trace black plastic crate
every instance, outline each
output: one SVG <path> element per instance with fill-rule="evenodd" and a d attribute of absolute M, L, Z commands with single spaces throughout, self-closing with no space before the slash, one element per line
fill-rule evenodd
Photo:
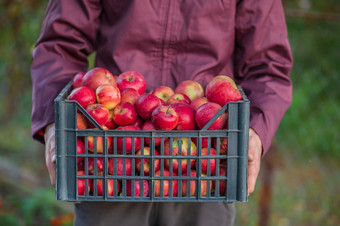
<path fill-rule="evenodd" d="M 77 102 L 66 99 L 73 87 L 70 82 L 62 91 L 55 100 L 56 146 L 57 159 L 56 164 L 56 196 L 58 200 L 73 201 L 103 201 L 126 202 L 241 202 L 247 201 L 248 140 L 249 132 L 249 101 L 242 91 L 243 100 L 227 103 L 203 129 L 191 131 L 146 131 L 142 130 L 134 131 L 104 130 L 93 119 Z M 226 109 L 228 114 L 228 130 L 206 130 Z M 98 128 L 94 129 L 76 129 L 76 115 L 77 111 L 82 113 Z M 165 155 L 166 148 L 172 150 L 174 141 L 181 148 L 189 149 L 189 154 L 185 155 Z M 83 139 L 85 146 L 85 154 L 76 154 L 77 139 Z M 194 163 L 193 167 L 189 164 L 185 167 L 175 167 L 176 163 L 181 164 L 186 161 Z M 89 152 L 88 139 L 94 139 L 94 149 Z M 137 190 L 133 184 L 148 184 L 148 192 L 144 195 L 147 189 L 142 186 Z M 145 139 L 150 139 L 150 155 L 147 154 L 147 148 L 145 144 Z M 223 153 L 221 144 L 227 140 L 227 153 Z M 86 188 L 80 195 L 78 192 L 78 182 Z M 126 146 L 130 139 L 132 143 L 132 149 L 130 154 Z M 141 153 L 136 155 L 137 144 L 140 140 Z M 150 170 L 147 174 L 147 164 L 143 160 L 149 160 Z M 76 175 L 79 168 L 84 171 L 84 175 Z M 155 143 L 156 139 L 160 139 L 161 143 L 156 148 Z M 121 141 L 123 148 L 118 150 L 117 146 Z M 204 142 L 208 145 L 206 149 L 201 148 Z M 196 146 L 196 153 L 191 155 L 190 153 Z M 82 165 L 78 164 L 78 158 L 82 158 Z M 207 155 L 202 155 L 202 150 L 207 150 Z M 139 171 L 137 165 L 139 159 L 141 163 Z M 207 169 L 205 174 L 201 174 L 204 170 L 204 164 Z M 141 195 L 136 195 L 135 191 L 139 190 Z M 154 172 L 159 166 L 158 175 Z M 191 172 L 191 168 L 195 167 L 196 171 Z M 102 146 L 96 146 L 103 140 Z M 154 154 L 156 149 L 160 155 Z M 99 148 L 104 148 L 101 154 Z M 216 150 L 216 155 L 211 154 Z M 222 189 L 224 184 L 226 189 Z"/>

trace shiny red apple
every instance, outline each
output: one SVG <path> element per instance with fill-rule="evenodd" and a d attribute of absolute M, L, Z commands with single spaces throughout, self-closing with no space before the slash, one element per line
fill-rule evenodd
<path fill-rule="evenodd" d="M 215 77 L 208 83 L 208 84 L 206 88 L 206 96 L 209 101 L 217 103 L 221 106 L 223 106 L 227 103 L 231 101 L 237 101 L 242 99 L 241 93 L 239 89 L 237 87 L 233 79 L 228 76 L 220 75 Z"/>
<path fill-rule="evenodd" d="M 142 95 L 144 92 L 146 87 L 146 83 L 145 79 L 143 75 L 135 71 L 126 71 L 128 72 L 124 72 L 119 75 L 116 81 L 118 88 L 122 91 L 127 88 L 132 88 L 138 91 L 139 95 Z"/>
<path fill-rule="evenodd" d="M 111 72 L 110 73 L 107 69 L 100 67 L 95 67 L 87 72 L 84 76 L 82 82 L 82 86 L 84 86 L 88 87 L 94 91 L 95 92 L 98 87 L 105 84 L 109 84 L 113 86 L 116 86 L 116 83 L 114 78 Z"/>
<path fill-rule="evenodd" d="M 138 117 L 135 107 L 135 106 L 128 102 L 120 102 L 115 108 L 113 111 L 113 119 L 116 124 L 120 126 L 124 126 L 133 125 L 136 121 Z"/>

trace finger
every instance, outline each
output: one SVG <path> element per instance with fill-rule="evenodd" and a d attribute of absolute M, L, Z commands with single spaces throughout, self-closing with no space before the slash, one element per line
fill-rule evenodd
<path fill-rule="evenodd" d="M 51 185 L 54 187 L 55 187 L 56 181 L 56 168 L 55 163 L 50 163 L 48 167 L 49 174 L 50 178 Z"/>
<path fill-rule="evenodd" d="M 259 167 L 254 163 L 249 163 L 248 166 L 248 195 L 249 195 L 254 192 L 257 179 L 259 171 Z"/>

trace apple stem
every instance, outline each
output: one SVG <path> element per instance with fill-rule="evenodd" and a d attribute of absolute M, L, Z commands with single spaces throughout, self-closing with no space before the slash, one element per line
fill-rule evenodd
<path fill-rule="evenodd" d="M 169 110 L 171 106 L 171 105 L 169 105 L 167 109 L 166 113 L 167 115 Z"/>

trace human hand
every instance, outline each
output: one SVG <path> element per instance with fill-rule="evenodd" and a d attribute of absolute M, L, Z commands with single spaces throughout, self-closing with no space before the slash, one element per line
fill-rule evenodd
<path fill-rule="evenodd" d="M 248 195 L 252 193 L 254 191 L 256 182 L 260 169 L 260 165 L 262 154 L 262 143 L 260 138 L 256 132 L 251 128 L 249 130 L 249 137 L 248 166 Z"/>
<path fill-rule="evenodd" d="M 48 169 L 49 174 L 51 183 L 52 186 L 55 187 L 56 179 L 56 164 L 55 143 L 55 123 L 51 123 L 53 124 L 50 124 L 46 127 L 44 136 L 45 142 L 45 155 L 46 165 Z"/>

